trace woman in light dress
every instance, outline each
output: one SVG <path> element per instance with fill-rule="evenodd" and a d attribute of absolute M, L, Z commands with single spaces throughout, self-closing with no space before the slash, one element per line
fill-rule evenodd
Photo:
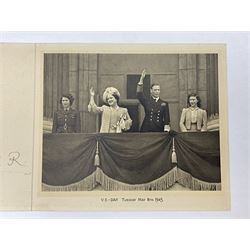
<path fill-rule="evenodd" d="M 183 109 L 182 112 L 179 125 L 180 125 L 181 132 L 200 132 L 207 131 L 207 111 L 200 108 L 200 103 L 201 101 L 198 95 L 194 93 L 193 93 L 188 96 L 187 101 L 188 107 Z"/>
<path fill-rule="evenodd" d="M 92 112 L 96 114 L 101 114 L 102 116 L 101 124 L 100 133 L 120 133 L 123 131 L 129 130 L 132 124 L 132 121 L 130 117 L 126 108 L 123 108 L 118 106 L 120 95 L 119 91 L 116 88 L 112 87 L 107 87 L 103 94 L 103 101 L 108 105 L 104 105 L 100 107 L 97 106 L 94 100 L 94 97 L 95 93 L 93 87 L 90 90 L 90 101 L 88 107 L 89 112 Z"/>

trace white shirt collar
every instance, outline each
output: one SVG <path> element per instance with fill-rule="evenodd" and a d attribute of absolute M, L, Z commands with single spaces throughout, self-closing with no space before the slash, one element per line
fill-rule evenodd
<path fill-rule="evenodd" d="M 159 97 L 156 98 L 152 96 L 153 100 L 154 99 L 157 103 L 159 99 Z"/>

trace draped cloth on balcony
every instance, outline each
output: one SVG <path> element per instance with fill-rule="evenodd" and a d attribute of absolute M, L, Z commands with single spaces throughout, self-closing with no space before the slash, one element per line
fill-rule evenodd
<path fill-rule="evenodd" d="M 109 189 L 109 185 L 114 190 L 124 189 L 122 190 L 141 189 L 146 190 L 165 189 L 169 186 L 173 185 L 175 181 L 175 175 L 174 166 L 171 161 L 172 138 L 168 134 L 158 133 L 150 133 L 146 134 L 138 133 L 129 133 L 125 134 L 102 134 L 99 138 L 100 166 L 99 174 L 109 177 L 109 181 L 105 178 L 99 178 L 100 183 L 105 189 Z M 111 178 L 116 180 L 112 182 Z"/>
<path fill-rule="evenodd" d="M 95 179 L 95 174 L 96 168 L 94 164 L 94 160 L 96 151 L 96 142 L 95 135 L 81 134 L 44 134 L 43 141 L 43 157 L 42 180 L 44 184 L 44 190 L 71 190 L 92 189 L 96 186 Z"/>
<path fill-rule="evenodd" d="M 185 186 L 195 190 L 217 190 L 221 188 L 220 159 L 219 132 L 202 132 L 200 133 L 195 132 L 191 133 L 182 133 L 178 134 L 175 138 L 175 147 L 177 156 L 178 172 L 178 182 Z"/>
<path fill-rule="evenodd" d="M 177 164 L 171 161 L 173 146 L 173 137 L 166 133 L 134 133 L 112 134 L 44 134 L 43 141 L 43 152 L 42 183 L 43 191 L 81 191 L 92 190 L 98 183 L 106 190 L 166 190 L 177 182 L 194 190 L 221 190 L 219 136 L 218 132 L 203 133 L 179 133 L 174 136 L 174 142 L 177 159 Z"/>

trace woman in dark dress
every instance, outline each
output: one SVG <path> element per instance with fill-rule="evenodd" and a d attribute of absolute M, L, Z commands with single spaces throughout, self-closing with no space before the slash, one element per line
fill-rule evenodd
<path fill-rule="evenodd" d="M 71 94 L 62 95 L 60 99 L 60 103 L 62 107 L 62 109 L 57 111 L 54 113 L 53 122 L 52 133 L 80 133 L 81 130 L 80 125 L 80 115 L 79 111 L 77 111 L 71 108 L 72 104 L 73 104 L 74 98 Z"/>

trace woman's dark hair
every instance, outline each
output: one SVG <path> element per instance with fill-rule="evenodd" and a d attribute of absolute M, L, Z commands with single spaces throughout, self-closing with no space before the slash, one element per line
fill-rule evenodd
<path fill-rule="evenodd" d="M 64 96 L 66 98 L 69 99 L 70 103 L 70 107 L 72 105 L 74 101 L 74 97 L 70 94 L 63 94 L 61 97 L 59 102 L 61 103 L 59 104 L 62 104 L 62 100 Z"/>
<path fill-rule="evenodd" d="M 189 98 L 192 97 L 196 97 L 197 101 L 197 107 L 199 107 L 200 109 L 201 105 L 201 101 L 200 97 L 196 94 L 194 93 L 192 93 L 188 95 L 187 100 L 187 104 L 189 108 L 190 106 Z"/>
<path fill-rule="evenodd" d="M 117 105 L 119 102 L 120 97 L 116 94 L 114 94 L 116 93 L 112 94 L 117 101 Z"/>

